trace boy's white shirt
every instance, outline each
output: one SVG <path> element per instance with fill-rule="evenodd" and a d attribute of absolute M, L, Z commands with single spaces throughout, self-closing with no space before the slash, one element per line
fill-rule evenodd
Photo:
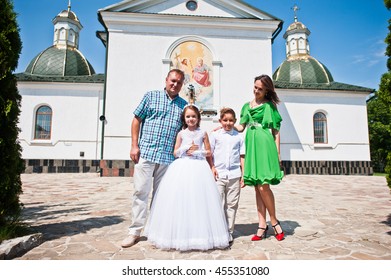
<path fill-rule="evenodd" d="M 233 129 L 229 131 L 225 131 L 224 129 L 220 129 L 215 131 L 210 134 L 210 142 L 214 165 L 218 173 L 219 178 L 226 179 L 231 179 L 240 178 L 242 174 L 240 166 L 240 156 L 245 154 L 244 142 L 242 134 Z"/>

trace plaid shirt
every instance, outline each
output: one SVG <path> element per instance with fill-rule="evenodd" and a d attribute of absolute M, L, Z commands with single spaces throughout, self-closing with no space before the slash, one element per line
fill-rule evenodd
<path fill-rule="evenodd" d="M 182 128 L 181 115 L 183 109 L 187 103 L 185 100 L 178 96 L 171 100 L 165 90 L 160 91 L 150 91 L 145 94 L 141 102 L 135 110 L 134 115 L 142 119 L 142 126 L 140 130 L 139 142 L 140 154 L 141 158 L 160 164 L 170 164 L 174 159 L 173 152 L 177 133 Z"/>

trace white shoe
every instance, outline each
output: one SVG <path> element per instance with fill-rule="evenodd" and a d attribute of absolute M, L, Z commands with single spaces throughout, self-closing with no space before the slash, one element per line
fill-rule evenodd
<path fill-rule="evenodd" d="M 140 237 L 141 236 L 130 235 L 122 241 L 121 245 L 123 248 L 127 248 L 132 246 L 136 244 L 139 241 Z"/>

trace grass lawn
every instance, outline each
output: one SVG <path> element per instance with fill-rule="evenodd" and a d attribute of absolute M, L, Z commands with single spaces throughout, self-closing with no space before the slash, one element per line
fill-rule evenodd
<path fill-rule="evenodd" d="M 385 177 L 386 175 L 386 173 L 375 173 L 377 172 L 373 173 L 373 176 L 381 176 Z"/>

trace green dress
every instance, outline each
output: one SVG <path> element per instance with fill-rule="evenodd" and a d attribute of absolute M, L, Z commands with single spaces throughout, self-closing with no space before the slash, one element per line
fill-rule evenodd
<path fill-rule="evenodd" d="M 279 131 L 282 118 L 275 106 L 270 101 L 255 108 L 250 108 L 250 103 L 246 103 L 242 108 L 240 118 L 240 124 L 246 124 L 245 149 L 244 174 L 243 175 L 245 184 L 251 186 L 267 184 L 275 185 L 280 183 L 283 177 L 283 171 L 281 171 L 277 148 L 274 138 L 271 132 L 271 128 Z"/>

